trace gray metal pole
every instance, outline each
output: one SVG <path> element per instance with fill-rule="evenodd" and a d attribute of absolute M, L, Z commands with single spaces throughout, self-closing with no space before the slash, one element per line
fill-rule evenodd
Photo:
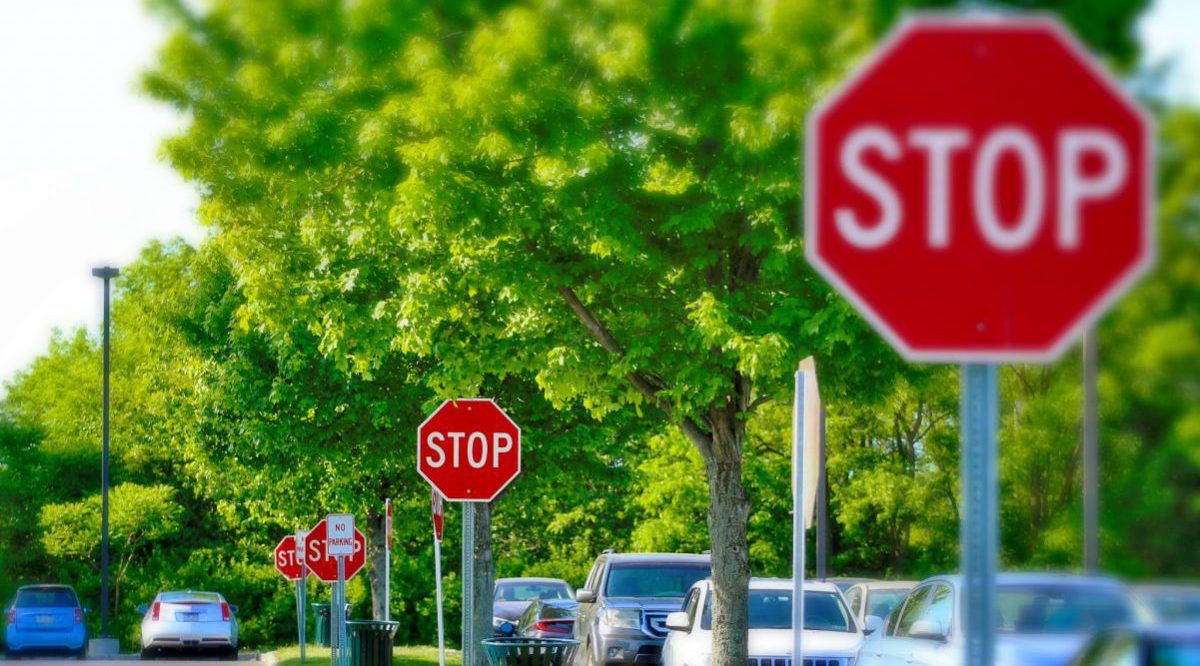
<path fill-rule="evenodd" d="M 108 624 L 109 614 L 109 468 L 110 396 L 110 330 L 111 326 L 110 303 L 110 281 L 120 273 L 115 267 L 103 267 L 91 270 L 93 275 L 103 280 L 103 321 L 102 344 L 103 368 L 102 391 L 102 448 L 101 471 L 101 538 L 100 559 L 101 581 L 100 600 L 101 622 L 101 638 L 109 638 Z"/>
<path fill-rule="evenodd" d="M 1083 449 L 1082 453 L 1083 477 L 1084 568 L 1087 573 L 1094 574 L 1099 571 L 1099 462 L 1098 439 L 1098 395 L 1097 386 L 1098 354 L 1097 333 L 1095 328 L 1089 328 L 1085 335 L 1083 345 L 1083 379 L 1084 399 L 1083 422 Z"/>
<path fill-rule="evenodd" d="M 798 370 L 795 374 L 793 416 L 792 469 L 793 511 L 793 555 L 792 560 L 793 582 L 793 594 L 791 614 L 793 630 L 792 663 L 798 665 L 803 663 L 803 646 L 804 604 L 803 585 L 805 574 L 805 540 L 803 440 L 804 436 L 804 394 L 805 388 L 804 373 Z"/>
<path fill-rule="evenodd" d="M 989 364 L 969 364 L 962 367 L 962 399 L 961 416 L 962 438 L 961 467 L 963 509 L 960 530 L 961 567 L 964 585 L 962 606 L 965 643 L 965 666 L 991 666 L 995 655 L 994 622 L 996 615 L 996 582 L 999 541 L 998 520 L 998 480 L 997 467 L 998 389 L 997 366 Z"/>
<path fill-rule="evenodd" d="M 474 606 L 474 591 L 475 511 L 473 503 L 461 502 L 463 519 L 462 533 L 462 662 L 463 666 L 476 666 L 474 626 L 475 611 Z"/>
<path fill-rule="evenodd" d="M 828 522 L 828 483 L 826 465 L 826 418 L 824 405 L 820 412 L 820 430 L 818 464 L 818 485 L 815 510 L 816 516 L 816 546 L 817 550 L 816 567 L 816 579 L 823 581 L 827 578 L 828 572 L 829 543 Z"/>

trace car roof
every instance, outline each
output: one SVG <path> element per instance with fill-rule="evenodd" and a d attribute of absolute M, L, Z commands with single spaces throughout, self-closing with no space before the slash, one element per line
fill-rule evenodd
<path fill-rule="evenodd" d="M 1002 586 L 1043 585 L 1065 585 L 1085 587 L 1108 587 L 1116 589 L 1124 589 L 1125 585 L 1121 581 L 1110 577 L 1051 572 L 1002 572 L 997 575 L 997 585 Z M 938 580 L 944 581 L 956 586 L 961 584 L 962 577 L 959 573 L 935 576 L 922 580 L 922 584 L 928 582 Z"/>
<path fill-rule="evenodd" d="M 711 563 L 711 557 L 706 554 L 655 553 L 612 553 L 606 555 L 609 561 L 614 563 L 637 562 L 682 562 Z"/>
<path fill-rule="evenodd" d="M 868 590 L 904 590 L 914 588 L 918 583 L 918 581 L 909 581 L 866 581 L 855 584 L 853 587 L 859 587 Z"/>
<path fill-rule="evenodd" d="M 558 578 L 540 577 L 510 577 L 506 578 L 499 578 L 494 581 L 498 584 L 503 583 L 561 583 L 565 585 L 566 581 Z"/>
<path fill-rule="evenodd" d="M 789 578 L 761 578 L 755 577 L 750 580 L 749 589 L 763 589 L 768 590 L 793 589 L 793 580 Z M 804 591 L 829 592 L 837 592 L 837 587 L 831 583 L 816 580 L 806 579 L 804 585 Z M 696 586 L 712 586 L 711 578 L 706 578 L 694 584 Z"/>
<path fill-rule="evenodd" d="M 41 590 L 62 589 L 74 591 L 71 586 L 63 584 L 32 584 L 19 587 L 17 591 L 30 590 Z"/>

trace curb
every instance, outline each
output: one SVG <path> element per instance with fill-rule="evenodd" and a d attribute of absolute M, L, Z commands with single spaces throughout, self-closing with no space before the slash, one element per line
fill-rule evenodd
<path fill-rule="evenodd" d="M 268 666 L 277 666 L 278 662 L 278 657 L 274 651 L 263 653 L 256 654 L 256 660 Z"/>

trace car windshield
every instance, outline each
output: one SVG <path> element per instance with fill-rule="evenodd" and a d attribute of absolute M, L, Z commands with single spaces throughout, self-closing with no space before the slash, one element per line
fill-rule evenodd
<path fill-rule="evenodd" d="M 1005 586 L 999 589 L 997 601 L 1000 615 L 999 631 L 1003 633 L 1024 634 L 1066 634 L 1095 633 L 1118 625 L 1131 623 L 1135 620 L 1130 605 L 1118 589 L 1053 584 Z"/>
<path fill-rule="evenodd" d="M 503 582 L 496 585 L 495 596 L 495 601 L 530 601 L 539 599 L 546 600 L 566 600 L 570 598 L 569 590 L 565 584 L 558 582 Z"/>
<path fill-rule="evenodd" d="M 1165 593 L 1145 598 L 1146 602 L 1151 608 L 1157 618 L 1163 621 L 1179 621 L 1200 619 L 1200 594 L 1174 593 Z"/>
<path fill-rule="evenodd" d="M 31 588 L 19 590 L 14 604 L 14 608 L 68 608 L 77 607 L 78 603 L 74 592 L 67 588 Z"/>
<path fill-rule="evenodd" d="M 792 590 L 750 589 L 749 600 L 749 629 L 791 629 Z M 810 591 L 804 593 L 805 610 L 804 625 L 805 630 L 849 632 L 854 631 L 849 612 L 837 595 L 831 592 Z M 712 623 L 711 613 L 712 595 L 708 595 L 701 627 L 710 631 Z"/>
<path fill-rule="evenodd" d="M 657 598 L 683 598 L 694 583 L 711 575 L 711 567 L 708 563 L 650 562 L 641 563 L 614 563 L 609 571 L 605 595 L 612 597 Z"/>
<path fill-rule="evenodd" d="M 893 609 L 904 599 L 909 590 L 895 589 L 897 590 L 874 590 L 869 593 L 868 602 L 867 616 L 876 616 L 880 618 L 887 618 Z"/>

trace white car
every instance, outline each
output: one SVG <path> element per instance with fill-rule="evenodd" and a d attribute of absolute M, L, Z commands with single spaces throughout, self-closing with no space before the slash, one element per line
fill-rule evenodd
<path fill-rule="evenodd" d="M 805 581 L 804 586 L 805 615 L 804 630 L 804 662 L 832 666 L 852 666 L 863 641 L 863 634 L 834 584 Z M 751 580 L 749 592 L 749 627 L 748 646 L 750 666 L 790 666 L 793 642 L 791 618 L 793 583 L 790 579 L 756 579 Z M 712 581 L 707 579 L 694 584 L 685 599 L 683 610 L 669 615 L 666 620 L 669 633 L 663 648 L 662 666 L 710 666 L 712 650 Z"/>
<path fill-rule="evenodd" d="M 141 658 L 150 660 L 165 651 L 203 651 L 216 653 L 227 659 L 237 660 L 238 656 L 238 624 L 235 616 L 238 608 L 229 604 L 218 592 L 160 592 L 150 605 L 143 605 L 138 608 L 144 615 L 141 625 Z"/>
<path fill-rule="evenodd" d="M 1092 635 L 1115 626 L 1135 624 L 1139 618 L 1125 586 L 1117 581 L 1105 578 L 1043 573 L 1001 573 L 997 579 L 997 601 L 998 609 L 995 666 L 1065 666 Z M 960 576 L 939 576 L 925 580 L 910 592 L 900 606 L 895 608 L 884 626 L 870 634 L 861 651 L 858 666 L 957 666 L 963 663 L 963 639 L 961 627 L 962 580 Z M 866 626 L 873 628 L 882 624 L 879 616 L 871 616 Z"/>
<path fill-rule="evenodd" d="M 885 620 L 897 605 L 904 600 L 909 591 L 918 584 L 914 581 L 868 581 L 858 583 L 844 590 L 845 599 L 860 626 L 866 627 L 868 617 L 875 616 Z"/>

